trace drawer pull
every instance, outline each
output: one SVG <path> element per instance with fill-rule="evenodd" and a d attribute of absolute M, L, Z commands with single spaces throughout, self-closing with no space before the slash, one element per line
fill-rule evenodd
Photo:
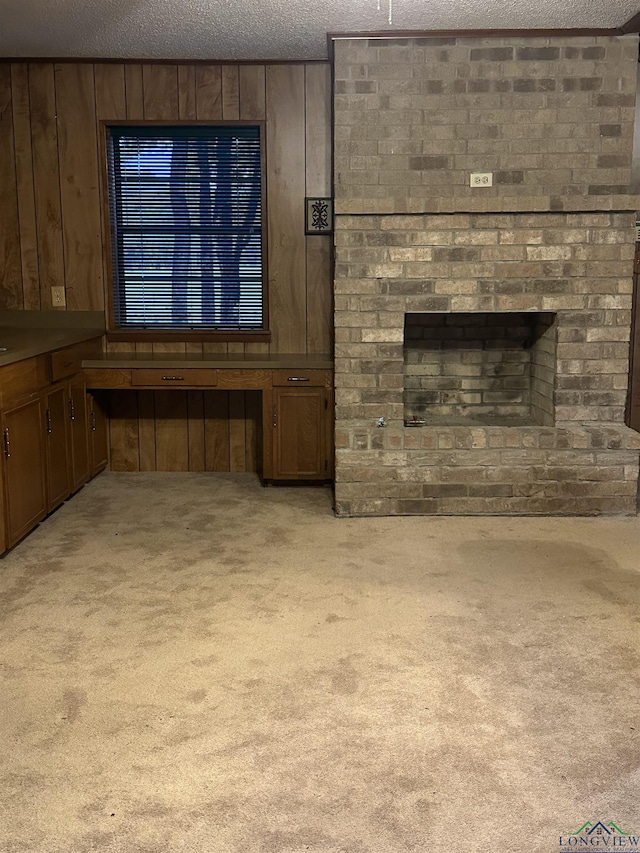
<path fill-rule="evenodd" d="M 4 439 L 4 450 L 5 456 L 8 460 L 11 456 L 10 447 L 10 443 L 9 428 L 5 428 L 3 435 Z"/>
<path fill-rule="evenodd" d="M 309 381 L 309 377 L 303 377 L 292 376 L 288 377 L 287 381 L 292 382 L 304 382 Z"/>
<path fill-rule="evenodd" d="M 64 368 L 70 367 L 73 363 L 73 361 L 67 361 L 63 362 L 63 367 L 66 367 Z"/>
<path fill-rule="evenodd" d="M 184 381 L 184 377 L 182 376 L 162 376 L 162 380 L 165 381 Z"/>

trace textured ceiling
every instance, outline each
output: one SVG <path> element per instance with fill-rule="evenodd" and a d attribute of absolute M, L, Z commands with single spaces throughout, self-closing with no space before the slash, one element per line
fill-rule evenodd
<path fill-rule="evenodd" d="M 57 0 L 0 0 L 0 57 L 32 56 L 126 58 L 239 59 L 326 59 L 326 32 L 348 31 L 514 28 L 620 27 L 639 10 L 638 0 L 440 0 L 260 0 Z M 392 26 L 388 25 L 390 1 L 392 5 Z"/>

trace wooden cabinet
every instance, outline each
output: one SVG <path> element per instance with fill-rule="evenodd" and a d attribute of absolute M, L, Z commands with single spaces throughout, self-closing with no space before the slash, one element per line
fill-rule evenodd
<path fill-rule="evenodd" d="M 44 396 L 45 414 L 45 433 L 47 488 L 47 508 L 50 512 L 66 499 L 71 494 L 71 480 L 68 393 L 66 384 L 60 384 L 45 392 Z"/>
<path fill-rule="evenodd" d="M 223 398 L 226 391 L 259 391 L 261 396 L 261 420 L 257 425 L 254 412 L 250 440 L 248 428 L 242 439 L 255 441 L 256 469 L 265 482 L 308 481 L 327 481 L 333 478 L 333 432 L 334 428 L 333 377 L 329 357 L 321 356 L 233 356 L 232 365 L 222 357 L 217 364 L 215 356 L 192 357 L 151 354 L 144 357 L 144 365 L 137 357 L 104 355 L 83 369 L 89 389 L 124 392 L 146 391 L 157 396 L 141 398 L 133 398 L 130 408 L 126 393 L 114 396 L 112 414 L 117 422 L 119 411 L 133 412 L 132 419 L 139 418 L 139 434 L 141 442 L 144 423 L 145 445 L 153 450 L 160 448 L 159 429 L 163 428 L 162 452 L 165 457 L 168 431 L 161 420 L 172 420 L 171 437 L 178 435 L 182 442 L 183 453 L 173 470 L 205 470 L 205 458 L 215 466 L 218 445 L 222 448 L 220 470 L 228 470 L 232 444 L 232 417 L 234 428 L 243 413 L 232 415 L 230 401 L 228 412 L 229 426 L 218 429 L 213 417 L 207 413 L 206 390 L 213 389 Z M 200 469 L 192 468 L 191 454 L 186 451 L 191 447 L 192 425 L 194 437 L 200 434 L 205 453 L 200 450 Z M 183 388 L 205 392 L 205 398 L 177 396 L 175 408 L 170 399 Z M 140 457 L 131 464 L 132 471 L 138 461 L 142 470 L 142 447 L 140 443 Z M 149 406 L 150 400 L 155 406 L 155 425 Z M 157 392 L 159 388 L 172 390 L 161 397 Z M 158 464 L 159 452 L 152 458 L 151 467 Z M 148 455 L 143 470 L 148 470 Z"/>
<path fill-rule="evenodd" d="M 87 394 L 87 402 L 89 426 L 89 450 L 90 476 L 94 477 L 108 465 L 108 421 L 104 402 L 95 394 Z"/>
<path fill-rule="evenodd" d="M 330 480 L 333 475 L 333 411 L 332 372 L 320 369 L 290 368 L 272 370 L 271 415 L 272 438 L 271 455 L 272 465 L 269 480 Z"/>
<path fill-rule="evenodd" d="M 87 344 L 78 344 L 52 353 L 49 357 L 51 381 L 65 380 L 66 408 L 68 423 L 67 437 L 68 447 L 67 455 L 70 481 L 70 491 L 74 492 L 89 479 L 90 470 L 89 449 L 89 432 L 85 383 L 81 367 L 83 355 L 87 352 Z"/>
<path fill-rule="evenodd" d="M 70 430 L 70 439 L 71 479 L 72 491 L 75 491 L 88 481 L 90 468 L 89 457 L 89 432 L 87 410 L 86 392 L 84 379 L 81 375 L 70 380 L 67 384 Z"/>
<path fill-rule="evenodd" d="M 22 538 L 46 515 L 47 506 L 45 454 L 41 395 L 28 398 L 4 410 L 1 419 L 4 461 L 3 470 L 5 502 L 6 547 L 10 547 Z"/>
<path fill-rule="evenodd" d="M 106 422 L 92 409 L 90 414 L 83 378 L 79 376 L 44 391 L 48 512 L 55 508 L 80 487 L 94 474 L 105 468 L 102 459 L 106 453 Z M 93 438 L 92 425 L 100 431 L 98 439 Z M 94 462 L 94 455 L 101 457 Z"/>
<path fill-rule="evenodd" d="M 330 470 L 327 437 L 327 418 L 329 414 L 329 391 L 323 387 L 313 386 L 309 387 L 274 387 L 272 394 L 273 459 L 272 480 L 323 480 L 331 477 Z"/>
<path fill-rule="evenodd" d="M 84 352 L 93 353 L 100 350 L 100 339 L 94 340 L 55 352 L 27 359 L 0 368 L 0 422 L 3 444 L 0 506 L 3 510 L 4 535 L 0 524 L 0 553 L 15 544 L 54 509 L 104 466 L 100 461 L 93 464 L 89 446 L 95 447 L 96 456 L 105 456 L 106 426 L 96 415 L 96 431 L 100 430 L 100 438 L 90 441 L 90 424 L 84 378 L 81 372 L 81 362 Z"/>

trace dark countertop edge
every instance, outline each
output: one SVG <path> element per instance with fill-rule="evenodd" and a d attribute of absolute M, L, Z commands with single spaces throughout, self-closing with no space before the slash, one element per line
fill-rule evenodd
<path fill-rule="evenodd" d="M 0 352 L 0 367 L 35 357 L 96 338 L 101 338 L 104 334 L 104 330 L 100 328 L 40 328 L 36 327 L 22 328 L 0 326 L 0 346 L 7 346 L 7 352 Z"/>
<path fill-rule="evenodd" d="M 61 331 L 65 329 L 72 330 L 96 329 L 100 333 L 105 333 L 105 316 L 103 311 L 80 311 L 55 309 L 51 310 L 35 310 L 1 309 L 0 314 L 0 328 L 51 330 Z"/>
<path fill-rule="evenodd" d="M 214 354 L 204 354 L 200 357 L 196 354 L 175 353 L 137 354 L 106 354 L 101 359 L 83 359 L 82 366 L 87 369 L 99 369 L 118 368 L 122 369 L 141 368 L 170 368 L 175 366 L 216 369 L 316 369 L 329 370 L 333 369 L 333 360 L 330 355 L 322 354 L 318 355 L 298 354 L 265 355 L 253 354 L 242 356 L 232 354 L 227 356 Z"/>

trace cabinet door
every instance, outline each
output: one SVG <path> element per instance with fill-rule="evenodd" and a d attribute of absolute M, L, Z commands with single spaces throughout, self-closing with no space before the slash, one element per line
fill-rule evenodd
<path fill-rule="evenodd" d="M 52 510 L 61 503 L 69 496 L 71 489 L 71 472 L 69 446 L 69 423 L 67 409 L 67 391 L 63 384 L 45 393 L 45 408 L 46 460 L 48 511 Z"/>
<path fill-rule="evenodd" d="M 41 398 L 35 397 L 16 405 L 2 414 L 5 498 L 7 546 L 12 546 L 31 530 L 46 515 L 45 454 Z"/>
<path fill-rule="evenodd" d="M 94 394 L 88 394 L 87 399 L 89 423 L 90 476 L 94 477 L 108 465 L 108 421 L 104 406 L 101 401 Z"/>
<path fill-rule="evenodd" d="M 89 443 L 86 392 L 84 378 L 80 376 L 73 379 L 67 384 L 71 442 L 72 491 L 76 490 L 89 479 Z"/>
<path fill-rule="evenodd" d="M 306 388 L 273 388 L 273 460 L 274 464 L 273 479 L 309 480 L 324 479 L 328 476 L 328 463 L 325 452 L 325 440 L 326 430 L 325 412 L 327 404 L 327 396 L 324 388 L 310 387 Z"/>

